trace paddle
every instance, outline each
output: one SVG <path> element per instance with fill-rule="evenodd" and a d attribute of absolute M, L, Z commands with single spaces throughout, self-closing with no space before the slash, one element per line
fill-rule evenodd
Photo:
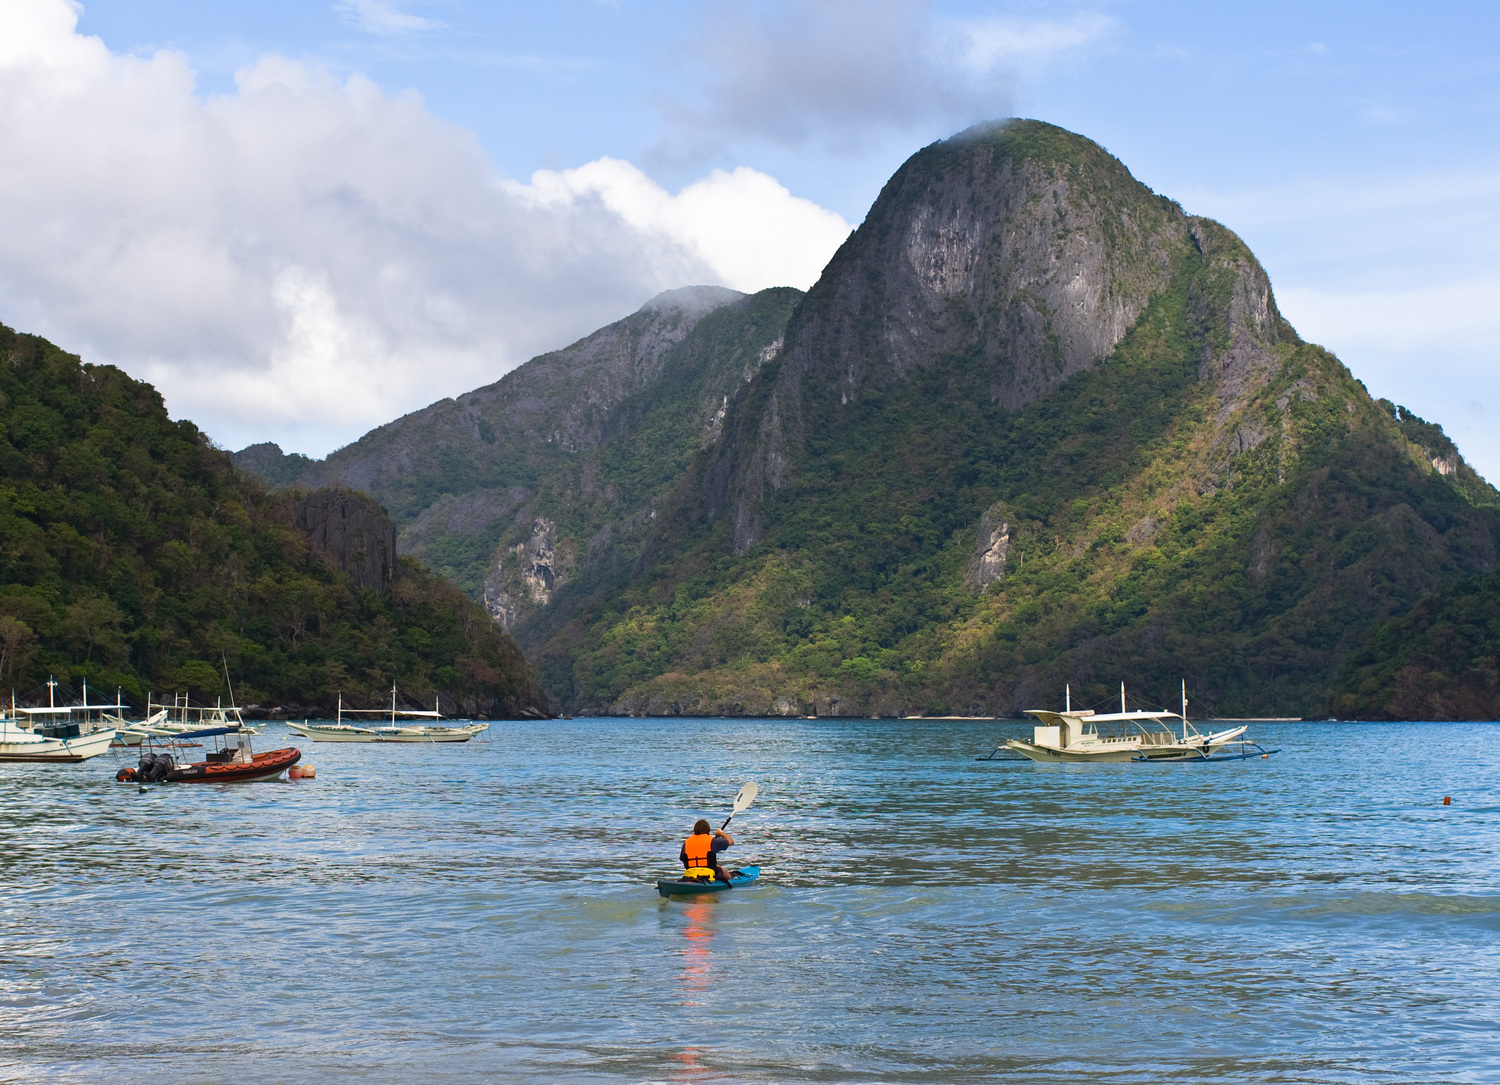
<path fill-rule="evenodd" d="M 758 795 L 758 785 L 752 781 L 744 784 L 738 792 L 733 802 L 732 812 L 721 825 L 720 831 L 724 830 L 735 815 L 740 813 L 749 807 Z"/>

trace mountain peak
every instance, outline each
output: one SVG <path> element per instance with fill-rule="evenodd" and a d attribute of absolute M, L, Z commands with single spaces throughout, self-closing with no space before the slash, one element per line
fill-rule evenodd
<path fill-rule="evenodd" d="M 641 306 L 640 312 L 677 310 L 695 319 L 713 310 L 747 297 L 745 293 L 720 286 L 710 285 L 694 285 L 663 291 Z"/>

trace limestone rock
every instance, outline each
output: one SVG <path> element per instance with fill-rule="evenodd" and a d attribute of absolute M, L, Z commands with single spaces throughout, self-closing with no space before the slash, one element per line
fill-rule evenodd
<path fill-rule="evenodd" d="M 306 533 L 315 552 L 323 555 L 351 578 L 357 587 L 386 594 L 396 570 L 396 525 L 377 502 L 365 495 L 346 490 L 322 490 L 300 497 L 294 505 L 293 517 L 296 528 Z"/>

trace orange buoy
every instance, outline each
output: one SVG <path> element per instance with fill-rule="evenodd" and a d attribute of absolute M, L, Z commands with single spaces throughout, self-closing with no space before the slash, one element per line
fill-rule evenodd
<path fill-rule="evenodd" d="M 1446 795 L 1443 799 L 1443 805 L 1451 805 L 1451 797 Z"/>

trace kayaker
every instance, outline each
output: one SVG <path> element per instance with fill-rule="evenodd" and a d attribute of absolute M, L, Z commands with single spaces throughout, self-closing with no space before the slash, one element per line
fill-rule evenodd
<path fill-rule="evenodd" d="M 712 830 L 709 821 L 700 818 L 694 825 L 693 834 L 686 839 L 678 856 L 686 870 L 712 869 L 715 880 L 729 881 L 729 877 L 718 862 L 717 854 L 734 844 L 733 838 L 721 830 Z"/>

